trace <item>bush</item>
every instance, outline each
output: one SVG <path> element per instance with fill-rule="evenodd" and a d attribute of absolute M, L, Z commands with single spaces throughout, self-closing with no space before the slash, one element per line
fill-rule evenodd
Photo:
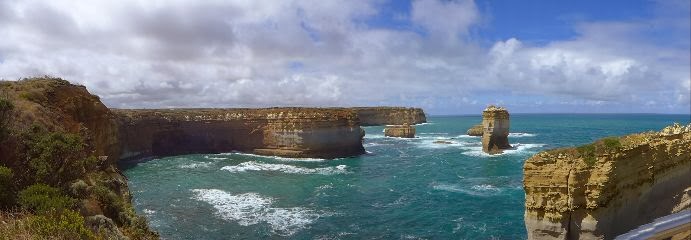
<path fill-rule="evenodd" d="M 46 239 L 96 239 L 95 235 L 90 230 L 85 227 L 84 218 L 77 212 L 71 210 L 67 210 L 59 213 L 55 212 L 45 215 L 31 216 L 28 220 L 28 225 L 36 235 Z"/>
<path fill-rule="evenodd" d="M 33 173 L 33 181 L 58 186 L 71 182 L 83 176 L 87 169 L 93 169 L 97 163 L 97 159 L 86 154 L 86 146 L 80 136 L 76 134 L 57 132 L 49 132 L 38 126 L 33 126 L 25 135 L 25 146 L 27 147 L 28 167 Z"/>
<path fill-rule="evenodd" d="M 126 212 L 126 206 L 122 199 L 116 194 L 112 191 L 106 187 L 101 185 L 98 185 L 93 188 L 92 192 L 101 203 L 104 211 L 104 215 L 112 219 L 116 220 L 119 224 L 124 224 L 128 222 L 127 219 L 120 217 L 121 213 Z"/>
<path fill-rule="evenodd" d="M 622 145 L 619 138 L 615 137 L 609 137 L 603 139 L 602 142 L 604 146 L 605 150 L 609 151 L 611 150 L 615 150 L 621 147 Z"/>
<path fill-rule="evenodd" d="M 8 207 L 12 205 L 14 201 L 13 176 L 13 171 L 9 168 L 0 166 L 0 208 Z"/>
<path fill-rule="evenodd" d="M 59 189 L 43 184 L 34 184 L 23 190 L 19 193 L 18 200 L 22 208 L 37 213 L 42 214 L 54 212 L 61 212 L 72 208 L 76 204 L 76 200 L 63 194 Z"/>
<path fill-rule="evenodd" d="M 0 99 L 0 142 L 4 140 L 9 133 L 9 129 L 8 125 L 9 125 L 14 107 L 14 105 L 9 100 L 2 98 L 4 99 Z"/>

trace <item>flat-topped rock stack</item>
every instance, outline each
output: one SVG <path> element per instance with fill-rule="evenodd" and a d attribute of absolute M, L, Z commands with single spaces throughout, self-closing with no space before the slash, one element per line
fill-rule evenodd
<path fill-rule="evenodd" d="M 385 136 L 389 137 L 410 138 L 414 138 L 415 136 L 415 131 L 416 133 L 415 127 L 408 124 L 403 124 L 405 125 L 392 125 L 386 126 L 385 131 L 384 129 Z"/>
<path fill-rule="evenodd" d="M 483 151 L 490 154 L 494 154 L 501 153 L 503 149 L 511 148 L 508 139 L 510 122 L 509 119 L 509 113 L 505 108 L 492 105 L 490 105 L 482 112 L 483 119 L 482 123 L 483 129 L 482 141 L 483 147 Z"/>

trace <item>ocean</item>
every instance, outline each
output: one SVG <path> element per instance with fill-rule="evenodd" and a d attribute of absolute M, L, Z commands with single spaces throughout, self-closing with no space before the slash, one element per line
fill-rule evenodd
<path fill-rule="evenodd" d="M 522 186 L 522 169 L 524 161 L 535 153 L 548 149 L 585 144 L 600 138 L 660 129 L 674 122 L 689 123 L 690 115 L 628 114 L 512 114 L 509 141 L 516 147 L 500 155 L 487 155 L 482 152 L 480 138 L 465 135 L 466 129 L 481 122 L 481 116 L 430 116 L 427 123 L 416 126 L 416 139 L 402 139 L 383 137 L 383 127 L 365 127 L 366 134 L 364 144 L 367 154 L 355 157 L 330 160 L 318 159 L 296 159 L 260 156 L 240 153 L 200 154 L 168 157 L 136 163 L 129 163 L 121 166 L 128 179 L 136 211 L 148 218 L 151 226 L 165 239 L 526 239 L 526 232 L 523 221 L 524 193 Z M 435 144 L 437 140 L 448 141 L 452 144 Z"/>

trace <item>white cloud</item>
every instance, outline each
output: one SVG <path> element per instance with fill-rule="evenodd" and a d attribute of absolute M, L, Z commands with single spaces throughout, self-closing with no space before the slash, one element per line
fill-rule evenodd
<path fill-rule="evenodd" d="M 234 107 L 368 105 L 414 105 L 452 113 L 480 107 L 488 101 L 516 104 L 520 96 L 533 96 L 524 102 L 563 101 L 570 105 L 649 104 L 652 111 L 661 106 L 673 106 L 663 111 L 687 112 L 689 96 L 689 59 L 687 46 L 657 44 L 644 38 L 650 22 L 586 22 L 577 26 L 578 37 L 570 40 L 554 41 L 544 46 L 531 46 L 514 38 L 494 43 L 489 49 L 478 44 L 469 33 L 479 24 L 482 14 L 473 1 L 449 1 L 421 0 L 412 2 L 410 15 L 399 16 L 397 21 L 411 21 L 412 29 L 372 28 L 365 23 L 367 19 L 377 15 L 381 6 L 379 1 L 332 1 L 310 0 L 273 1 L 80 1 L 60 0 L 48 1 L 0 1 L 0 74 L 0 78 L 15 79 L 26 76 L 50 74 L 84 84 L 112 107 Z M 689 31 L 666 17 L 652 20 L 659 26 L 672 26 L 670 32 Z"/>

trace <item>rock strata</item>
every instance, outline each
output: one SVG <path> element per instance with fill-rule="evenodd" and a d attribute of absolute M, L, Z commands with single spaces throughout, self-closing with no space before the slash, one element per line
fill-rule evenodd
<path fill-rule="evenodd" d="M 362 142 L 364 131 L 359 127 L 357 116 L 353 111 L 345 109 L 291 108 L 269 108 L 265 109 L 206 109 L 152 110 L 112 110 L 120 121 L 121 151 L 120 158 L 124 159 L 197 153 L 212 153 L 238 151 L 258 154 L 291 157 L 307 157 L 330 158 L 352 156 L 364 153 Z"/>
<path fill-rule="evenodd" d="M 384 132 L 387 137 L 411 138 L 415 138 L 415 127 L 407 124 L 403 125 L 390 125 L 385 128 Z"/>
<path fill-rule="evenodd" d="M 483 125 L 482 124 L 478 124 L 473 126 L 467 130 L 466 134 L 470 136 L 482 136 L 484 131 Z"/>
<path fill-rule="evenodd" d="M 509 128 L 510 124 L 508 111 L 504 108 L 491 105 L 482 112 L 483 119 L 482 123 L 483 129 L 482 139 L 483 149 L 484 152 L 491 154 L 501 153 L 503 149 L 512 148 L 508 140 Z"/>
<path fill-rule="evenodd" d="M 535 155 L 526 161 L 524 167 L 524 188 L 526 193 L 525 210 L 525 222 L 529 239 L 611 239 L 639 226 L 650 222 L 657 218 L 688 209 L 691 205 L 691 127 L 683 127 L 678 125 L 666 128 L 661 132 L 652 132 L 629 135 L 621 138 L 606 138 L 584 146 L 547 151 Z"/>
<path fill-rule="evenodd" d="M 415 124 L 426 123 L 426 117 L 424 111 L 419 108 L 391 107 L 357 107 L 353 108 L 349 108 L 356 112 L 360 121 L 360 126 L 394 125 Z"/>

